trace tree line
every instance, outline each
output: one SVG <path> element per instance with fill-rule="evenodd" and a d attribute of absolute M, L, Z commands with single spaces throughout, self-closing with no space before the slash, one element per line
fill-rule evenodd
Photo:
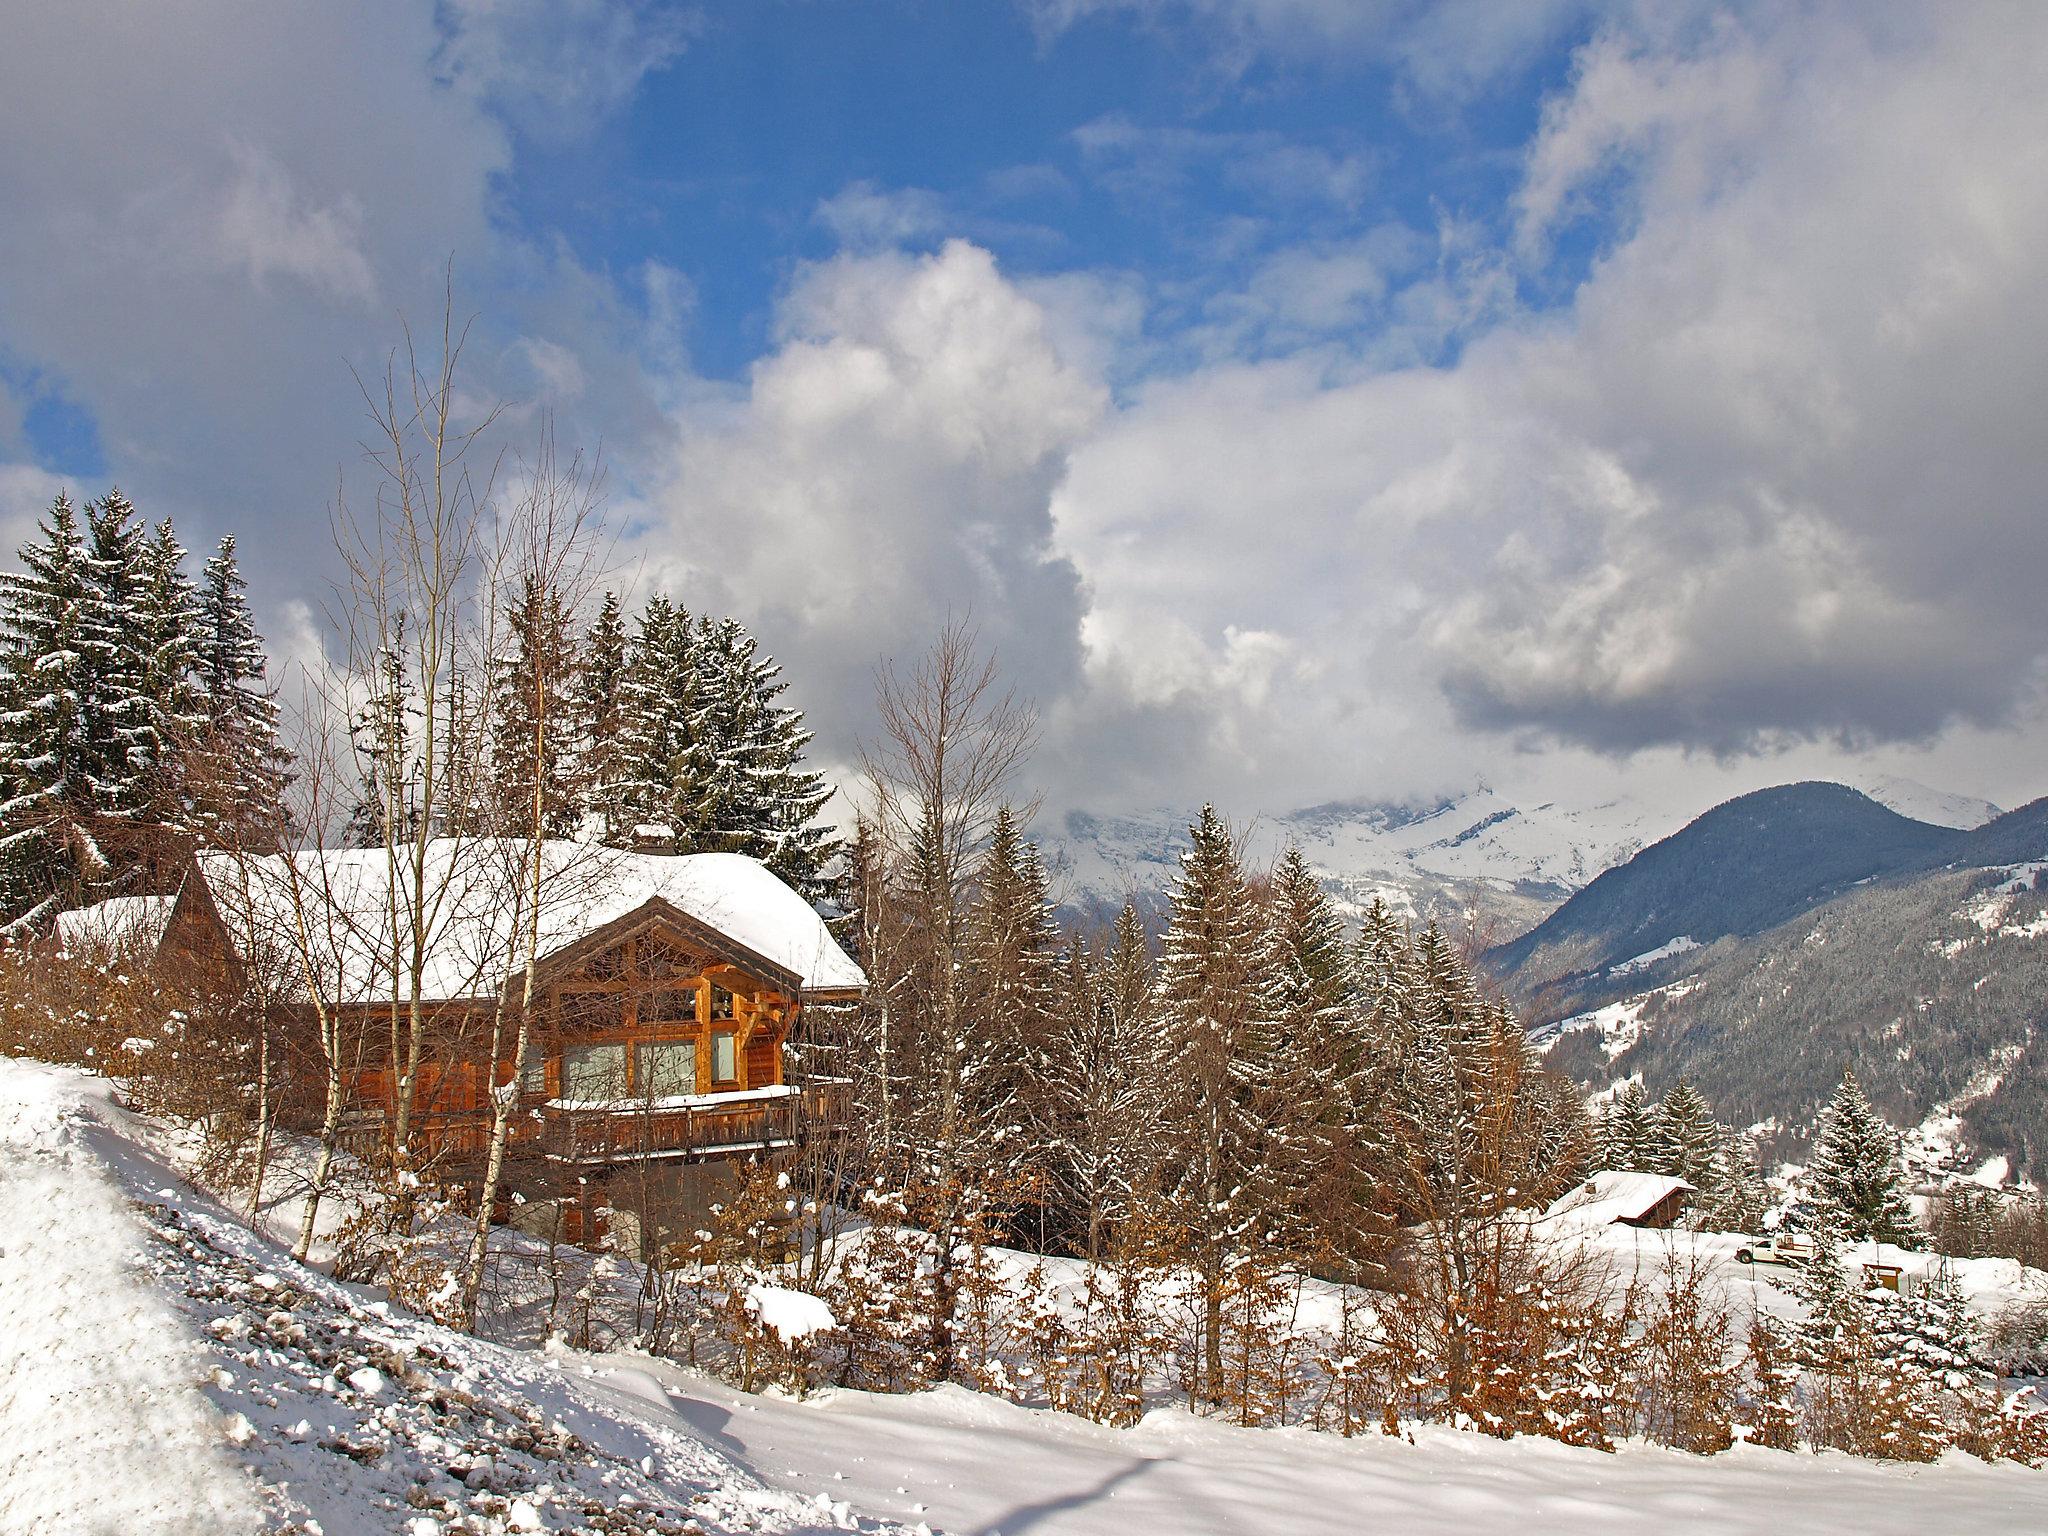
<path fill-rule="evenodd" d="M 195 582 L 170 519 L 150 527 L 116 489 L 81 509 L 61 493 L 19 554 L 20 570 L 0 575 L 0 933 L 13 936 L 33 929 L 54 910 L 132 888 L 146 888 L 191 847 L 246 841 L 268 823 L 288 769 L 261 639 L 252 620 L 233 536 L 225 536 Z"/>

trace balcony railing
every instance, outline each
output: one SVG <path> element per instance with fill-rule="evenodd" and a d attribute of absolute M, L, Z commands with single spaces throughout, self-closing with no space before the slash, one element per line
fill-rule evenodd
<path fill-rule="evenodd" d="M 844 1124 L 849 1084 L 835 1079 L 807 1083 L 799 1092 L 775 1091 L 700 1096 L 685 1104 L 660 1102 L 610 1105 L 545 1104 L 536 1131 L 550 1156 L 573 1162 L 596 1162 L 657 1157 L 692 1157 L 796 1147 L 807 1137 L 829 1134 Z"/>

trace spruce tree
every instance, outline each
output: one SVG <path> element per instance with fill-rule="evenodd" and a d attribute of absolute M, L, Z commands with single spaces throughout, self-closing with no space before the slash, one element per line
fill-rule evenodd
<path fill-rule="evenodd" d="M 1046 1088 L 1056 990 L 1059 941 L 1035 848 L 1023 838 L 1010 807 L 999 807 L 988 847 L 982 858 L 966 929 L 967 1006 L 972 1021 L 974 1065 L 964 1084 L 974 1118 L 994 1133 L 989 1169 L 1003 1189 L 1023 1191 L 1044 1173 L 1042 1150 L 1054 1114 Z"/>
<path fill-rule="evenodd" d="M 1702 1095 L 1682 1077 L 1665 1096 L 1651 1118 L 1649 1128 L 1649 1160 L 1653 1171 L 1681 1178 L 1701 1192 L 1711 1192 L 1715 1179 L 1718 1156 L 1725 1134 Z"/>
<path fill-rule="evenodd" d="M 275 821 L 290 762 L 279 741 L 279 709 L 274 693 L 266 684 L 267 659 L 247 599 L 247 588 L 237 562 L 235 537 L 227 535 L 203 569 L 198 596 L 194 664 L 196 699 L 203 718 L 194 812 L 201 838 L 221 845 L 241 845 L 264 838 Z"/>
<path fill-rule="evenodd" d="M 1361 1096 L 1355 1077 L 1367 1068 L 1355 1049 L 1351 1015 L 1357 998 L 1352 956 L 1340 923 L 1318 879 L 1297 847 L 1288 847 L 1274 870 L 1267 900 L 1276 1009 L 1274 1111 L 1267 1162 L 1275 1227 L 1284 1248 L 1302 1260 L 1328 1264 L 1363 1252 L 1367 1211 L 1360 1198 L 1362 1145 L 1354 1115 Z"/>
<path fill-rule="evenodd" d="M 1212 806 L 1203 807 L 1170 897 L 1170 917 L 1159 970 L 1157 1036 L 1164 1101 L 1162 1117 L 1171 1139 L 1165 1204 L 1172 1224 L 1185 1234 L 1188 1260 L 1201 1281 L 1199 1379 L 1203 1395 L 1214 1401 L 1223 1390 L 1222 1315 L 1224 1289 L 1232 1259 L 1259 1239 L 1270 1212 L 1263 1208 L 1261 1172 L 1266 1133 L 1275 1110 L 1277 1038 L 1270 942 L 1226 827 Z"/>
<path fill-rule="evenodd" d="M 143 576 L 138 626 L 145 646 L 141 682 L 144 705 L 139 746 L 148 767 L 140 818 L 168 834 L 181 846 L 188 844 L 192 831 L 191 782 L 186 770 L 196 751 L 206 719 L 199 694 L 196 673 L 200 636 L 200 615 L 194 586 L 184 570 L 185 552 L 169 519 L 159 523 L 141 555 Z"/>
<path fill-rule="evenodd" d="M 31 541 L 18 551 L 22 570 L 6 576 L 0 590 L 0 656 L 6 668 L 0 714 L 0 853 L 5 906 L 0 912 L 10 934 L 32 927 L 53 910 L 107 879 L 113 870 L 98 844 L 99 803 L 94 773 L 96 685 L 109 666 L 109 647 L 84 530 L 69 496 L 59 494 Z"/>
<path fill-rule="evenodd" d="M 1604 1168 L 1627 1171 L 1653 1171 L 1649 1165 L 1654 1154 L 1652 1143 L 1653 1122 L 1650 1107 L 1640 1081 L 1633 1078 L 1614 1092 L 1599 1121 L 1598 1156 Z"/>
<path fill-rule="evenodd" d="M 700 738 L 703 726 L 702 674 L 691 616 L 662 594 L 652 596 L 639 615 L 621 695 L 619 806 L 623 815 L 613 839 L 629 842 L 636 824 L 668 826 L 682 848 L 691 848 L 696 832 L 714 811 L 708 766 Z"/>
<path fill-rule="evenodd" d="M 507 643 L 500 654 L 491 658 L 491 768 L 498 825 L 522 834 L 535 830 L 535 794 L 539 793 L 539 836 L 567 837 L 576 829 L 578 818 L 572 783 L 577 734 L 576 710 L 568 695 L 575 670 L 569 617 L 559 591 L 548 589 L 529 571 L 506 609 Z"/>
<path fill-rule="evenodd" d="M 122 870 L 140 857 L 139 829 L 154 798 L 153 785 L 161 766 L 151 734 L 147 600 L 150 561 L 145 528 L 131 503 L 116 489 L 88 507 L 88 565 L 92 578 L 89 590 L 100 644 L 89 655 L 87 726 L 88 772 L 102 826 L 103 846 Z"/>
<path fill-rule="evenodd" d="M 1909 1202 L 1899 1159 L 1898 1136 L 1864 1095 L 1852 1072 L 1845 1072 L 1843 1082 L 1818 1120 L 1806 1180 L 1805 1213 L 1810 1221 L 1830 1226 L 1847 1238 L 1906 1244 L 1921 1235 Z"/>
<path fill-rule="evenodd" d="M 622 823 L 624 692 L 628 664 L 626 627 L 618 595 L 607 591 L 583 642 L 578 664 L 574 703 L 577 736 L 576 773 L 579 806 L 583 817 L 593 819 L 601 839 L 617 842 L 631 830 Z"/>

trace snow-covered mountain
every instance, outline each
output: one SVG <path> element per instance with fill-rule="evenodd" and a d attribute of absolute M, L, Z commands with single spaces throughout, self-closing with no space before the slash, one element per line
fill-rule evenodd
<path fill-rule="evenodd" d="M 1935 825 L 1963 829 L 1975 828 L 2001 814 L 2001 808 L 1988 801 L 1938 790 L 1913 780 L 1889 774 L 1872 774 L 1848 778 L 1846 782 L 1877 802 L 1910 819 Z"/>
<path fill-rule="evenodd" d="M 1267 867 L 1290 842 L 1301 847 L 1345 916 L 1354 919 L 1376 895 L 1404 918 L 1486 926 L 1497 944 L 1525 932 L 1602 872 L 1626 862 L 1647 845 L 1677 830 L 1693 814 L 1623 796 L 1581 806 L 1537 798 L 1517 798 L 1483 783 L 1468 792 L 1410 803 L 1352 799 L 1256 816 L 1241 824 L 1251 867 Z M 1067 916 L 1082 922 L 1107 921 L 1129 899 L 1150 915 L 1161 909 L 1196 811 L 1180 807 L 1119 816 L 1076 811 L 1034 830 L 1054 877 L 1055 898 Z M 2001 814 L 1998 806 L 1891 774 L 1846 774 L 1840 780 L 1901 815 L 1940 827 L 1974 828 Z"/>
<path fill-rule="evenodd" d="M 1248 861 L 1255 868 L 1268 866 L 1290 842 L 1302 849 L 1347 917 L 1354 917 L 1377 895 L 1406 918 L 1488 922 L 1502 938 L 1524 930 L 1603 870 L 1623 861 L 1669 828 L 1665 818 L 1626 798 L 1578 809 L 1551 802 L 1520 804 L 1483 784 L 1467 793 L 1419 803 L 1336 802 L 1255 818 L 1243 826 Z M 1038 831 L 1061 905 L 1079 919 L 1103 919 L 1133 897 L 1145 908 L 1155 907 L 1177 871 L 1193 810 L 1162 810 L 1135 815 L 1099 816 L 1077 811 Z"/>

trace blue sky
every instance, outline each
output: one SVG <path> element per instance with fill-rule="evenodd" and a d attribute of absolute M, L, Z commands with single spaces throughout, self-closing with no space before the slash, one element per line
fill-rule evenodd
<path fill-rule="evenodd" d="M 530 230 L 560 230 L 585 261 L 623 268 L 653 255 L 689 274 L 699 296 L 689 338 L 700 371 L 733 378 L 767 347 L 775 294 L 798 262 L 829 256 L 837 240 L 817 210 L 850 188 L 927 196 L 944 217 L 904 240 L 917 248 L 966 230 L 1016 274 L 1087 268 L 1132 269 L 1213 289 L 1262 250 L 1317 234 L 1333 239 L 1389 222 L 1426 232 L 1445 214 L 1497 227 L 1543 95 L 1569 68 L 1564 38 L 1479 100 L 1406 104 L 1395 68 L 1367 59 L 1287 60 L 1228 76 L 1200 37 L 1164 32 L 1125 15 L 1096 18 L 1043 38 L 1014 4 L 888 0 L 866 5 L 811 2 L 716 7 L 681 55 L 646 81 L 629 111 L 577 141 L 522 135 L 519 167 L 505 189 L 514 220 Z M 1297 156 L 1294 183 L 1262 181 L 1262 157 Z"/>
<path fill-rule="evenodd" d="M 0 92 L 0 546 L 20 542 L 55 492 L 121 488 L 200 544 L 239 531 L 281 668 L 331 654 L 329 504 L 368 494 L 355 377 L 435 309 L 447 270 L 474 325 L 464 401 L 505 403 L 496 443 L 529 448 L 540 419 L 607 462 L 620 585 L 740 616 L 783 661 L 833 766 L 871 726 L 871 669 L 967 611 L 1046 719 L 1036 783 L 1054 806 L 1183 806 L 1212 795 L 1245 814 L 1344 797 L 1426 795 L 1486 777 L 1518 796 L 1659 798 L 1679 810 L 1787 777 L 1892 772 L 2008 803 L 2038 795 L 2048 750 L 2047 442 L 2048 10 L 2024 0 L 1663 0 L 788 0 L 706 5 L 653 0 L 195 0 L 176 10 L 87 0 L 11 15 Z"/>

